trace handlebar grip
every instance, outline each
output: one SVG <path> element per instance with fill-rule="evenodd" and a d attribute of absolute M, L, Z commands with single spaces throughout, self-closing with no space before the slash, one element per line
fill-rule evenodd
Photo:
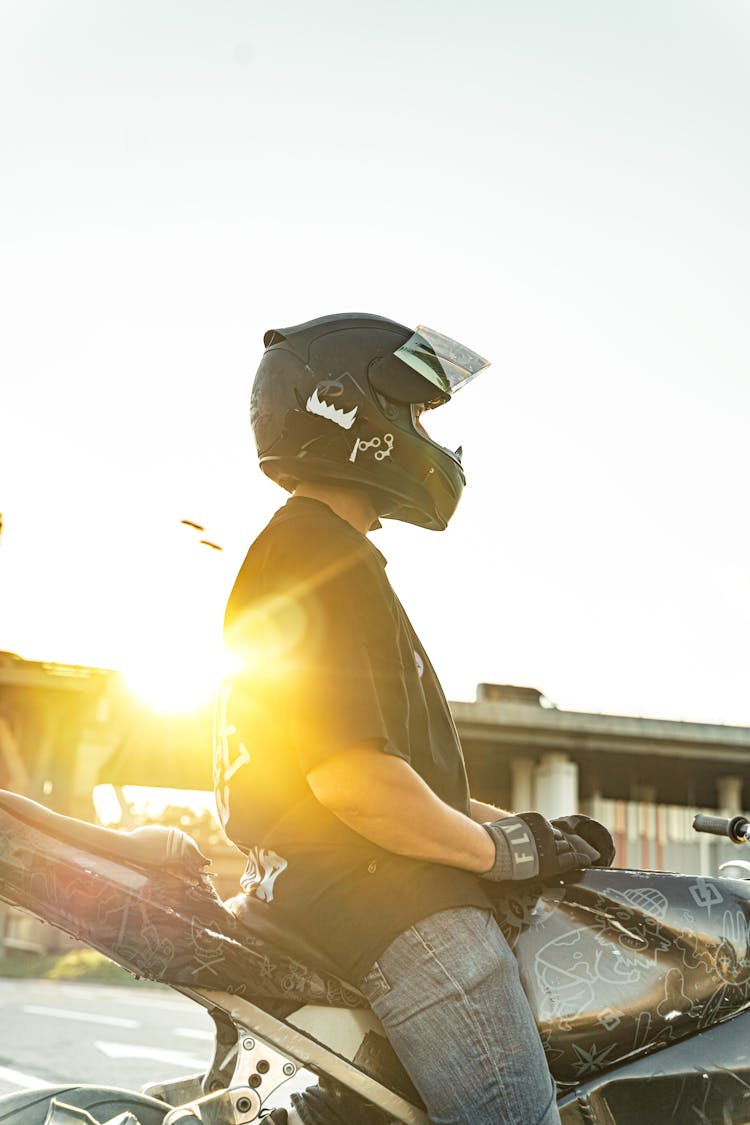
<path fill-rule="evenodd" d="M 718 835 L 727 835 L 730 823 L 730 819 L 706 814 L 698 814 L 694 817 L 693 824 L 694 831 Z"/>
<path fill-rule="evenodd" d="M 714 835 L 726 836 L 735 843 L 744 843 L 748 842 L 747 836 L 750 824 L 745 817 L 737 816 L 730 818 L 718 817 L 706 814 L 697 814 L 693 821 L 693 830 Z"/>

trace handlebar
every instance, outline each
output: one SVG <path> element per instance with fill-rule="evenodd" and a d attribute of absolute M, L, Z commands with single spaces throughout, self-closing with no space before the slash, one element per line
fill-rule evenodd
<path fill-rule="evenodd" d="M 750 822 L 744 817 L 740 815 L 730 818 L 726 818 L 705 814 L 697 814 L 693 821 L 693 827 L 695 831 L 721 836 L 726 836 L 733 842 L 739 844 L 750 843 Z"/>

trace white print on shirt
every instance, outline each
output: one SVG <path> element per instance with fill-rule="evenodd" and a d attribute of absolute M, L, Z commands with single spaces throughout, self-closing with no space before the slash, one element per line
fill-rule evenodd
<path fill-rule="evenodd" d="M 308 399 L 306 405 L 307 412 L 330 420 L 342 428 L 349 430 L 357 417 L 358 406 L 353 407 L 350 411 L 346 412 L 325 401 L 321 400 L 318 393 L 319 388 L 317 386 L 313 393 Z"/>
<path fill-rule="evenodd" d="M 425 667 L 424 665 L 424 661 L 420 653 L 416 650 L 414 650 L 414 656 L 417 672 L 420 679 L 423 677 Z"/>
<path fill-rule="evenodd" d="M 247 864 L 244 872 L 240 880 L 241 885 L 245 893 L 265 902 L 272 902 L 274 885 L 279 874 L 287 868 L 288 864 L 286 860 L 270 850 L 258 847 L 254 847 L 248 854 Z"/>
<path fill-rule="evenodd" d="M 354 462 L 359 451 L 365 451 L 372 448 L 378 450 L 374 455 L 377 461 L 381 461 L 390 456 L 394 446 L 394 438 L 392 434 L 388 433 L 384 435 L 385 449 L 380 449 L 381 441 L 380 437 L 376 436 L 369 441 L 363 441 L 359 438 L 357 438 L 355 445 L 349 458 L 350 462 Z"/>
<path fill-rule="evenodd" d="M 230 812 L 229 797 L 230 799 L 229 781 L 239 769 L 250 761 L 250 754 L 244 743 L 233 738 L 237 730 L 228 720 L 227 711 L 229 698 L 231 694 L 231 684 L 223 683 L 219 690 L 216 703 L 214 746 L 213 777 L 215 796 L 220 822 L 226 831 L 229 820 Z"/>

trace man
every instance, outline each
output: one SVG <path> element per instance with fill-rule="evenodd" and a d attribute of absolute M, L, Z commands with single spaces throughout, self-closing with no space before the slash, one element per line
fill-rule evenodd
<path fill-rule="evenodd" d="M 222 695 L 216 758 L 217 800 L 226 831 L 249 856 L 242 888 L 266 904 L 289 933 L 300 932 L 326 952 L 367 996 L 434 1120 L 442 1125 L 550 1125 L 558 1120 L 554 1088 L 513 957 L 492 914 L 485 883 L 551 875 L 612 859 L 611 837 L 603 827 L 580 817 L 556 829 L 537 813 L 515 815 L 471 799 L 459 740 L 437 677 L 385 574 L 385 560 L 366 536 L 386 517 L 437 530 L 446 528 L 465 486 L 460 456 L 432 441 L 421 423 L 424 411 L 440 406 L 487 365 L 476 353 L 437 333 L 366 314 L 341 314 L 270 332 L 252 391 L 251 421 L 262 470 L 293 495 L 249 549 L 228 602 L 225 633 L 238 669 Z M 436 595 L 443 594 L 451 576 L 430 575 Z"/>

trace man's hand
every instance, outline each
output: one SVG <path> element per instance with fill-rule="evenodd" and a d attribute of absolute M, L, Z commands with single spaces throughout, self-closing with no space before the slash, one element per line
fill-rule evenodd
<path fill-rule="evenodd" d="M 551 821 L 552 826 L 567 835 L 572 833 L 583 839 L 586 843 L 597 851 L 599 857 L 591 866 L 610 867 L 615 857 L 615 845 L 611 834 L 607 828 L 599 822 L 582 814 L 572 814 Z"/>
<path fill-rule="evenodd" d="M 563 874 L 569 871 L 592 865 L 600 859 L 600 853 L 576 833 L 564 831 L 554 826 L 538 813 L 531 812 L 505 817 L 483 826 L 494 842 L 496 853 L 495 863 L 482 877 L 493 882 L 516 881 Z"/>

